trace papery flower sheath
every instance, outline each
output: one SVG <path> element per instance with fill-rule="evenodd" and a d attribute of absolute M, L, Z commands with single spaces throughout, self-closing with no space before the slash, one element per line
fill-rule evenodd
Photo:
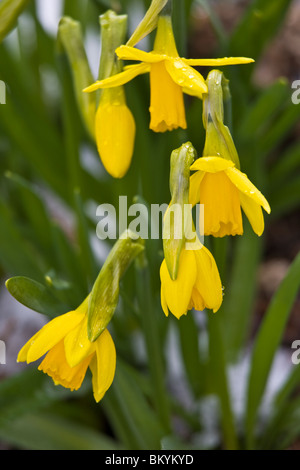
<path fill-rule="evenodd" d="M 204 234 L 218 237 L 222 237 L 228 235 L 243 235 L 242 208 L 246 215 L 255 233 L 260 236 L 264 230 L 264 220 L 262 208 L 268 213 L 272 212 L 266 199 L 262 194 L 251 182 L 244 173 L 238 170 L 233 162 L 224 158 L 213 156 L 205 156 L 197 159 L 191 167 L 191 171 L 197 171 L 190 177 L 190 202 L 193 206 L 199 202 L 204 205 Z"/>
<path fill-rule="evenodd" d="M 97 402 L 101 400 L 113 381 L 116 365 L 116 353 L 114 343 L 108 330 L 106 328 L 96 341 L 90 342 L 87 335 L 87 320 L 88 298 L 75 310 L 57 317 L 50 321 L 25 344 L 18 354 L 18 362 L 34 362 L 46 354 L 38 369 L 49 375 L 56 385 L 60 385 L 73 391 L 80 388 L 89 366 L 92 373 L 92 382 L 94 397 Z"/>
<path fill-rule="evenodd" d="M 165 259 L 163 261 L 160 268 L 161 290 L 161 301 L 162 309 L 167 317 L 170 311 L 178 320 L 182 315 L 187 315 L 188 310 L 194 308 L 201 311 L 207 308 L 215 312 L 220 308 L 223 298 L 222 285 L 217 266 L 213 256 L 208 249 L 199 243 L 199 249 L 191 250 L 183 249 L 180 255 L 179 266 L 176 280 L 171 279 Z"/>
<path fill-rule="evenodd" d="M 151 117 L 150 128 L 156 132 L 163 132 L 174 129 L 187 127 L 185 113 L 183 93 L 201 98 L 207 91 L 207 86 L 203 77 L 193 66 L 218 66 L 251 63 L 253 59 L 243 58 L 199 59 L 190 59 L 180 58 L 176 46 L 170 17 L 162 15 L 158 21 L 157 32 L 153 51 L 148 53 L 133 47 L 124 45 L 117 48 L 116 53 L 121 60 L 141 61 L 139 64 L 126 66 L 124 71 L 109 78 L 95 82 L 83 91 L 88 92 L 123 85 L 141 74 L 150 73 L 150 113 Z"/>

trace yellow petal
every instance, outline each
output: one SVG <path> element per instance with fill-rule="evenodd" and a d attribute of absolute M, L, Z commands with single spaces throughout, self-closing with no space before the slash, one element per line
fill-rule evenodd
<path fill-rule="evenodd" d="M 165 260 L 162 263 L 160 271 L 160 275 L 164 299 L 164 300 L 172 314 L 179 319 L 182 315 L 186 314 L 191 300 L 192 292 L 195 282 L 197 274 L 197 270 L 194 252 L 187 250 L 182 250 L 180 258 L 177 278 L 175 281 L 171 280 Z"/>
<path fill-rule="evenodd" d="M 67 333 L 68 333 L 80 323 L 84 317 L 84 313 L 73 311 L 66 314 L 57 317 L 52 320 L 48 323 L 30 340 L 29 339 L 30 346 L 27 351 L 27 363 L 33 362 L 38 359 L 62 340 Z"/>
<path fill-rule="evenodd" d="M 198 171 L 200 170 L 204 172 L 215 173 L 217 172 L 226 170 L 227 168 L 234 167 L 234 163 L 230 160 L 215 156 L 209 156 L 205 157 L 201 157 L 196 160 L 191 166 L 191 171 Z"/>
<path fill-rule="evenodd" d="M 119 58 L 119 59 L 126 60 L 135 60 L 143 62 L 149 64 L 156 63 L 166 59 L 166 55 L 159 54 L 152 52 L 146 52 L 142 50 L 132 47 L 124 45 L 123 45 L 119 47 L 115 51 Z"/>
<path fill-rule="evenodd" d="M 94 355 L 90 364 L 90 368 L 92 372 L 92 379 L 94 398 L 98 403 L 102 398 L 111 385 L 114 378 L 116 366 L 116 352 L 114 343 L 108 330 L 106 328 L 95 342 L 96 350 L 96 354 Z"/>
<path fill-rule="evenodd" d="M 70 389 L 73 391 L 79 389 L 82 384 L 84 378 L 88 367 L 91 360 L 91 356 L 87 358 L 75 367 L 71 368 L 66 360 L 63 341 L 61 341 L 51 349 L 45 357 L 38 369 L 42 371 L 51 377 L 56 385 L 58 384 Z"/>
<path fill-rule="evenodd" d="M 239 190 L 246 195 L 251 198 L 258 204 L 262 206 L 267 213 L 270 213 L 271 211 L 269 204 L 265 197 L 262 194 L 252 183 L 248 178 L 247 175 L 241 172 L 235 168 L 229 168 L 226 170 L 226 174 Z"/>
<path fill-rule="evenodd" d="M 179 127 L 183 128 L 187 127 L 185 115 L 185 110 L 182 89 L 172 80 L 165 67 L 165 62 L 160 62 L 151 66 L 150 79 L 151 96 L 150 111 L 151 117 L 150 128 L 156 132 L 164 132 L 168 130 L 170 131 Z"/>
<path fill-rule="evenodd" d="M 195 288 L 194 287 L 192 294 L 192 299 L 190 308 L 193 308 L 198 311 L 203 311 L 205 308 L 206 307 L 205 302 L 199 291 Z"/>
<path fill-rule="evenodd" d="M 95 132 L 98 151 L 102 162 L 105 168 L 110 175 L 116 178 L 122 178 L 127 172 L 130 166 L 133 154 L 134 148 L 136 128 L 135 121 L 131 112 L 125 103 L 124 93 L 118 93 L 119 87 L 112 90 L 104 90 L 100 102 L 96 115 L 95 124 Z"/>
<path fill-rule="evenodd" d="M 149 72 L 151 66 L 145 63 L 141 63 L 131 67 L 118 74 L 112 76 L 106 79 L 97 81 L 93 84 L 83 90 L 83 92 L 91 92 L 95 91 L 99 89 L 111 88 L 112 87 L 121 86 L 135 78 L 137 76 Z"/>
<path fill-rule="evenodd" d="M 95 343 L 91 343 L 88 338 L 87 333 L 87 314 L 75 329 L 66 335 L 64 339 L 64 346 L 66 359 L 70 367 L 75 367 L 94 352 L 95 352 Z"/>
<path fill-rule="evenodd" d="M 252 227 L 254 232 L 259 236 L 261 236 L 264 230 L 264 218 L 262 210 L 260 204 L 259 204 L 251 198 L 247 196 L 243 193 L 240 193 L 240 199 L 242 208 L 250 223 Z"/>
<path fill-rule="evenodd" d="M 163 287 L 161 285 L 161 304 L 163 311 L 167 317 L 169 316 L 169 312 L 167 303 L 164 293 Z"/>
<path fill-rule="evenodd" d="M 182 59 L 185 63 L 191 66 L 203 66 L 216 67 L 220 66 L 233 65 L 244 64 L 253 63 L 254 61 L 253 59 L 244 57 L 228 57 L 230 58 L 225 57 L 227 58 L 205 59 Z"/>
<path fill-rule="evenodd" d="M 201 184 L 200 203 L 204 205 L 204 235 L 212 235 L 216 237 L 222 237 L 228 235 L 241 235 L 243 231 L 242 217 L 240 204 L 239 191 L 227 176 L 223 170 L 216 173 L 206 173 Z"/>
<path fill-rule="evenodd" d="M 40 332 L 39 330 L 21 349 L 18 354 L 17 361 L 18 362 L 26 362 L 29 349 L 31 348 L 31 346 L 39 334 Z"/>
<path fill-rule="evenodd" d="M 218 269 L 214 258 L 208 249 L 203 245 L 201 249 L 194 252 L 197 266 L 197 276 L 195 286 L 195 290 L 197 290 L 199 297 L 194 295 L 193 298 L 195 305 L 200 302 L 202 298 L 205 305 L 208 309 L 212 309 L 215 313 L 220 307 L 223 300 L 223 294 L 221 281 Z"/>
<path fill-rule="evenodd" d="M 202 98 L 203 93 L 207 93 L 207 86 L 203 77 L 199 72 L 185 64 L 180 58 L 175 58 L 173 59 L 168 59 L 165 63 L 166 68 L 171 77 L 173 81 L 183 89 L 184 93 L 201 98 Z"/>
<path fill-rule="evenodd" d="M 193 174 L 190 178 L 189 199 L 189 203 L 193 206 L 200 202 L 200 188 L 201 182 L 205 174 L 205 173 L 201 171 L 197 171 L 197 172 Z"/>

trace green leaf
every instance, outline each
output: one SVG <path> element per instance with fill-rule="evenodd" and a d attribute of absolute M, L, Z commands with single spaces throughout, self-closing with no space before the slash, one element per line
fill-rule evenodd
<path fill-rule="evenodd" d="M 205 389 L 206 381 L 205 375 L 206 371 L 204 363 L 200 360 L 199 341 L 199 330 L 197 326 L 192 312 L 184 317 L 182 317 L 178 323 L 178 328 L 180 340 L 181 352 L 186 374 L 192 390 L 197 398 Z"/>
<path fill-rule="evenodd" d="M 247 112 L 243 114 L 239 123 L 237 123 L 237 129 L 236 133 L 239 140 L 247 141 L 251 141 L 255 138 L 260 138 L 264 133 L 273 124 L 274 116 L 278 116 L 280 112 L 285 106 L 288 99 L 290 99 L 290 88 L 288 82 L 285 78 L 281 78 L 265 89 L 261 91 L 255 101 L 248 106 Z"/>
<path fill-rule="evenodd" d="M 17 191 L 17 196 L 26 220 L 26 225 L 30 228 L 31 234 L 34 237 L 36 245 L 40 247 L 42 252 L 48 255 L 49 260 L 53 260 L 53 253 L 52 246 L 50 217 L 47 212 L 44 204 L 32 184 L 19 175 L 8 172 L 7 171 L 6 176 L 11 183 L 11 185 L 16 187 Z"/>
<path fill-rule="evenodd" d="M 264 318 L 255 341 L 252 355 L 247 397 L 246 418 L 246 429 L 247 445 L 249 449 L 255 447 L 255 428 L 259 406 L 264 393 L 265 388 L 276 351 L 282 338 L 288 318 L 300 285 L 300 255 L 298 255 L 292 264 L 285 278 L 273 298 Z"/>
<path fill-rule="evenodd" d="M 21 228 L 14 219 L 8 205 L 7 206 L 3 200 L 0 203 L 0 224 L 1 228 L 0 233 L 0 262 L 7 273 L 14 274 L 23 274 L 41 279 L 42 277 L 43 261 L 35 255 L 37 254 L 34 246 L 24 237 Z"/>
<path fill-rule="evenodd" d="M 262 239 L 253 233 L 252 229 L 249 224 L 245 221 L 244 236 L 237 239 L 234 248 L 234 255 L 230 275 L 226 286 L 225 284 L 224 299 L 222 309 L 223 312 L 222 319 L 224 330 L 224 339 L 226 346 L 227 360 L 232 361 L 237 360 L 240 351 L 248 337 L 250 321 L 253 308 L 256 290 L 256 280 L 258 265 L 260 258 Z"/>
<path fill-rule="evenodd" d="M 230 47 L 234 55 L 240 56 L 241 55 L 254 58 L 255 59 L 259 57 L 267 43 L 271 40 L 278 30 L 292 1 L 293 0 L 278 0 L 274 1 L 264 0 L 253 0 L 250 4 L 231 37 L 230 43 Z"/>
<path fill-rule="evenodd" d="M 2 0 L 0 4 L 0 43 L 11 30 L 15 27 L 17 20 L 19 16 L 27 6 L 29 4 L 29 0 Z"/>
<path fill-rule="evenodd" d="M 74 422 L 65 418 L 45 412 L 40 412 L 37 414 L 33 413 L 25 415 L 18 419 L 9 422 L 0 428 L 0 436 L 3 441 L 14 445 L 24 449 L 35 450 L 116 450 L 120 449 L 119 443 L 89 427 Z"/>
<path fill-rule="evenodd" d="M 165 432 L 158 419 L 142 393 L 135 379 L 135 375 L 130 373 L 129 367 L 124 368 L 122 364 L 119 360 L 117 367 L 115 379 L 109 391 L 103 399 L 103 405 L 112 426 L 119 437 L 130 450 L 160 450 L 160 442 Z"/>
<path fill-rule="evenodd" d="M 42 314 L 52 317 L 67 312 L 67 307 L 61 303 L 58 299 L 56 299 L 49 288 L 29 278 L 18 276 L 8 279 L 6 282 L 6 287 L 12 296 L 22 304 L 31 309 Z"/>
<path fill-rule="evenodd" d="M 208 381 L 208 385 L 213 393 L 218 397 L 221 411 L 221 423 L 224 442 L 224 445 L 227 450 L 237 450 L 239 445 L 237 438 L 237 434 L 236 425 L 233 413 L 227 374 L 226 360 L 226 356 L 223 331 L 221 323 L 222 306 L 216 315 L 209 312 L 207 316 L 208 320 L 209 348 Z"/>
<path fill-rule="evenodd" d="M 276 162 L 272 166 L 269 173 L 269 178 L 270 190 L 279 190 L 282 184 L 290 181 L 289 178 L 293 176 L 299 170 L 300 164 L 300 146 L 298 142 L 297 142 L 289 147 L 284 152 L 280 153 L 278 158 Z"/>

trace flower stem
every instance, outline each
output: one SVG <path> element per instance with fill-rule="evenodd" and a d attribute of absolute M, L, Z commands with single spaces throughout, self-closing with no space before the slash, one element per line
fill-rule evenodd
<path fill-rule="evenodd" d="M 151 290 L 149 268 L 145 253 L 142 253 L 136 263 L 136 277 L 139 308 L 141 315 L 142 326 L 144 333 L 149 364 L 150 374 L 152 378 L 153 388 L 153 397 L 156 409 L 161 421 L 167 432 L 170 432 L 170 412 L 168 399 L 166 393 L 166 389 L 164 377 L 164 371 L 160 345 L 159 342 L 159 333 L 157 325 L 157 321 L 154 314 L 155 310 L 153 303 L 153 296 Z"/>

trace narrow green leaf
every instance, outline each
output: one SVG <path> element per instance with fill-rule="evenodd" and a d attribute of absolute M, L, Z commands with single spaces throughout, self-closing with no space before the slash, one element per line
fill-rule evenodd
<path fill-rule="evenodd" d="M 27 307 L 37 312 L 53 317 L 59 314 L 66 313 L 66 306 L 62 304 L 59 300 L 55 298 L 49 288 L 29 278 L 18 276 L 8 279 L 6 282 L 6 288 L 15 299 Z"/>
<path fill-rule="evenodd" d="M 244 15 L 240 21 L 231 37 L 230 44 L 233 55 L 252 57 L 255 59 L 259 57 L 267 43 L 271 40 L 278 30 L 292 1 L 293 0 L 278 0 L 274 1 L 264 0 L 253 0 L 249 5 Z"/>
<path fill-rule="evenodd" d="M 258 410 L 264 393 L 265 388 L 276 351 L 280 343 L 292 307 L 300 285 L 300 255 L 298 255 L 292 264 L 285 278 L 273 298 L 265 316 L 255 341 L 252 356 L 250 373 L 248 386 L 246 416 L 246 432 L 248 448 L 253 448 L 255 436 L 255 428 Z"/>
<path fill-rule="evenodd" d="M 160 442 L 165 432 L 158 418 L 144 396 L 135 380 L 134 374 L 130 374 L 129 369 L 122 367 L 122 363 L 118 363 L 115 378 L 109 393 L 103 398 L 103 405 L 110 418 L 112 425 L 120 433 L 130 446 L 131 449 L 138 450 L 160 450 Z M 122 422 L 123 426 L 119 429 Z"/>
<path fill-rule="evenodd" d="M 223 313 L 222 318 L 224 329 L 224 340 L 226 345 L 227 359 L 230 361 L 236 361 L 241 349 L 247 340 L 251 315 L 256 291 L 256 282 L 257 270 L 261 251 L 262 239 L 253 233 L 252 229 L 249 224 L 245 221 L 244 236 L 237 239 L 234 248 L 234 257 L 230 275 L 224 290 L 224 299 L 222 309 Z"/>
<path fill-rule="evenodd" d="M 74 422 L 65 418 L 43 412 L 38 414 L 27 414 L 20 418 L 10 422 L 0 428 L 0 438 L 6 442 L 18 446 L 23 449 L 34 450 L 116 450 L 120 449 L 119 444 L 106 436 L 86 426 Z"/>
<path fill-rule="evenodd" d="M 218 397 L 220 405 L 221 423 L 225 448 L 228 450 L 237 450 L 239 446 L 237 435 L 236 425 L 233 413 L 227 374 L 226 357 L 223 333 L 222 332 L 221 318 L 220 317 L 222 310 L 220 310 L 215 314 L 208 313 L 209 349 L 208 380 L 208 385 L 214 394 Z"/>
<path fill-rule="evenodd" d="M 0 43 L 4 39 L 7 34 L 15 27 L 17 20 L 19 16 L 27 6 L 29 4 L 29 0 L 2 0 L 0 4 Z"/>
<path fill-rule="evenodd" d="M 206 377 L 205 375 L 206 371 L 204 363 L 200 360 L 199 339 L 199 330 L 197 326 L 192 311 L 189 314 L 181 318 L 178 324 L 178 328 L 180 340 L 182 358 L 185 366 L 185 371 L 192 390 L 196 397 L 199 397 L 205 389 L 206 383 Z"/>
<path fill-rule="evenodd" d="M 274 116 L 277 116 L 285 105 L 288 99 L 290 99 L 290 88 L 288 82 L 285 78 L 281 78 L 266 89 L 260 92 L 256 100 L 248 106 L 247 113 L 243 114 L 239 123 L 237 123 L 237 128 L 236 132 L 238 139 L 246 140 L 251 140 L 255 137 L 259 139 L 263 134 L 272 124 L 274 120 Z"/>

